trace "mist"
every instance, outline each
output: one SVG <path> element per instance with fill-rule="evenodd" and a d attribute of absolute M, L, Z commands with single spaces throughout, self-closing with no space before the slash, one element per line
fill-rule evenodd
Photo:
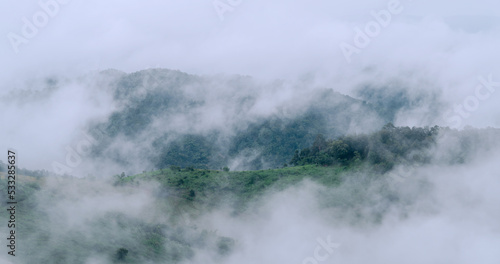
<path fill-rule="evenodd" d="M 32 183 L 29 177 L 24 181 L 35 194 L 24 201 L 43 216 L 44 227 L 33 231 L 29 237 L 19 239 L 21 257 L 14 260 L 1 253 L 1 263 L 27 263 L 35 258 L 49 263 L 54 256 L 63 256 L 64 263 L 115 263 L 119 248 L 128 248 L 131 256 L 141 251 L 146 255 L 133 260 L 145 263 L 413 263 L 498 263 L 500 240 L 499 186 L 497 166 L 500 157 L 495 129 L 500 127 L 500 64 L 500 5 L 493 0 L 482 0 L 471 3 L 444 1 L 437 2 L 404 0 L 335 2 L 327 1 L 165 1 L 153 0 L 146 3 L 119 1 L 42 0 L 38 1 L 0 3 L 0 32 L 0 122 L 0 150 L 16 149 L 19 168 L 50 171 L 53 175 Z M 281 134 L 315 118 L 319 121 L 286 147 L 298 149 L 311 146 L 317 133 L 330 139 L 379 131 L 386 123 L 410 127 L 442 126 L 436 145 L 424 151 L 432 160 L 424 164 L 399 163 L 380 176 L 369 167 L 343 172 L 338 187 L 327 186 L 312 176 L 284 187 L 274 186 L 251 198 L 244 210 L 234 209 L 239 200 L 231 195 L 210 206 L 182 201 L 179 190 L 163 186 L 160 179 L 134 181 L 124 186 L 117 183 L 142 173 L 204 165 L 199 169 L 242 171 L 265 171 L 289 166 L 294 151 L 278 157 L 270 135 Z M 200 155 L 198 163 L 174 164 L 187 152 L 184 142 L 204 147 L 207 157 Z M 56 251 L 64 243 L 87 249 L 94 235 L 102 242 L 86 256 Z M 148 236 L 163 236 L 155 251 L 145 246 Z M 166 253 L 167 259 L 150 257 Z"/>
<path fill-rule="evenodd" d="M 57 256 L 63 261 L 75 262 L 82 258 L 88 263 L 115 263 L 110 255 L 95 248 L 84 257 L 59 251 L 61 241 L 75 247 L 100 240 L 102 248 L 116 249 L 123 245 L 136 244 L 137 248 L 128 248 L 131 254 L 146 249 L 134 240 L 157 227 L 167 238 L 159 250 L 173 256 L 170 260 L 154 261 L 150 263 L 274 263 L 278 261 L 297 263 L 418 263 L 426 262 L 496 263 L 500 257 L 497 249 L 500 244 L 500 231 L 498 207 L 500 200 L 497 194 L 498 184 L 496 166 L 499 156 L 497 141 L 481 140 L 481 145 L 490 145 L 495 150 L 489 151 L 482 147 L 468 157 L 467 162 L 453 165 L 447 162 L 456 152 L 445 131 L 433 152 L 435 159 L 431 164 L 418 166 L 402 165 L 392 170 L 393 176 L 378 178 L 365 169 L 343 175 L 341 184 L 335 187 L 327 187 L 310 178 L 285 188 L 271 188 L 251 202 L 243 212 L 235 213 L 230 196 L 214 207 L 179 207 L 183 202 L 175 197 L 174 190 L 166 190 L 154 181 L 138 181 L 131 185 L 121 186 L 110 181 L 97 178 L 89 180 L 75 178 L 57 177 L 46 179 L 43 189 L 32 199 L 27 199 L 22 203 L 36 203 L 36 207 L 44 216 L 44 225 L 24 239 L 25 246 L 38 249 L 29 254 L 31 258 L 46 261 Z M 22 248 L 20 260 L 25 260 L 29 248 Z M 220 246 L 221 241 L 229 241 L 229 249 Z M 49 239 L 42 245 L 36 243 L 45 237 Z M 175 259 L 180 255 L 188 256 L 188 259 Z M 133 222 L 132 228 L 122 228 Z M 181 241 L 188 241 L 190 248 Z"/>
<path fill-rule="evenodd" d="M 44 89 L 43 79 L 52 78 L 73 80 L 89 73 L 114 68 L 128 73 L 150 68 L 168 68 L 199 75 L 230 74 L 247 75 L 270 82 L 277 79 L 283 79 L 293 83 L 305 83 L 304 92 L 315 87 L 327 87 L 358 98 L 356 91 L 367 84 L 387 88 L 393 83 L 399 83 L 395 89 L 408 91 L 410 96 L 427 93 L 440 95 L 432 101 L 433 111 L 428 100 L 413 111 L 399 113 L 396 124 L 412 126 L 437 125 L 461 127 L 468 125 L 477 127 L 498 126 L 498 112 L 494 105 L 500 72 L 496 61 L 498 41 L 499 19 L 493 1 L 482 1 L 472 5 L 442 2 L 434 3 L 399 1 L 359 1 L 351 3 L 295 3 L 254 1 L 250 3 L 242 1 L 221 15 L 211 2 L 184 3 L 179 1 L 152 1 L 147 4 L 117 2 L 41 1 L 57 7 L 44 26 L 39 28 L 27 42 L 14 46 L 7 36 L 1 44 L 4 61 L 0 77 L 4 100 L 12 101 L 11 91 Z M 34 161 L 33 149 L 47 153 L 50 160 L 60 160 L 65 154 L 56 155 L 71 141 L 66 137 L 71 134 L 75 142 L 79 140 L 82 125 L 92 119 L 109 115 L 113 109 L 103 93 L 96 93 L 93 89 L 101 90 L 93 83 L 91 89 L 85 89 L 91 96 L 75 95 L 82 92 L 69 81 L 49 97 L 51 107 L 40 106 L 29 110 L 2 103 L 2 114 L 17 134 L 38 131 L 9 141 L 25 152 L 27 167 L 49 167 Z M 346 56 L 340 47 L 342 42 L 353 46 L 357 30 L 376 20 L 371 13 L 389 9 L 388 5 L 396 5 L 398 12 L 391 15 L 390 22 L 357 53 Z M 2 15 L 2 35 L 14 34 L 23 37 L 23 18 L 30 20 L 47 6 L 35 2 L 10 4 L 2 9 L 11 11 Z M 276 91 L 276 95 L 255 91 L 265 99 L 261 104 L 271 104 L 271 108 L 261 105 L 257 111 L 272 111 L 272 105 L 285 99 L 291 90 L 284 88 Z M 494 84 L 486 100 L 466 101 L 470 96 L 475 97 L 475 87 L 481 84 L 479 78 L 488 79 Z M 55 132 L 41 128 L 37 123 L 43 117 L 32 117 L 38 121 L 18 123 L 27 115 L 25 111 L 32 112 L 50 111 L 44 116 L 46 127 L 57 128 Z M 102 111 L 98 113 L 84 108 L 97 100 L 103 103 Z M 455 111 L 456 106 L 467 103 L 472 105 L 462 112 Z M 29 150 L 22 145 L 40 146 Z M 50 146 L 41 146 L 39 142 L 50 142 Z M 81 103 L 64 103 L 81 99 Z M 220 110 L 212 109 L 213 117 Z"/>

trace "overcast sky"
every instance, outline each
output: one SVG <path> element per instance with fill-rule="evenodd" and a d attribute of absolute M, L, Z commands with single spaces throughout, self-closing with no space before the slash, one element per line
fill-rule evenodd
<path fill-rule="evenodd" d="M 0 6 L 0 96 L 12 90 L 28 88 L 30 80 L 47 76 L 79 76 L 91 71 L 113 68 L 128 72 L 154 67 L 175 69 L 194 74 L 241 74 L 263 79 L 309 80 L 311 86 L 326 86 L 350 95 L 362 83 L 386 84 L 396 79 L 402 80 L 408 89 L 427 89 L 439 92 L 451 111 L 454 105 L 463 105 L 476 97 L 478 104 L 462 118 L 452 111 L 447 120 L 438 125 L 450 125 L 460 119 L 461 125 L 500 127 L 500 93 L 481 89 L 484 99 L 478 100 L 474 89 L 482 83 L 478 77 L 500 83 L 500 3 L 492 0 L 482 0 L 473 2 L 441 1 L 367 1 L 319 1 L 207 0 L 181 1 L 155 0 L 147 1 L 44 0 L 40 1 L 1 1 Z M 0 107 L 3 123 L 11 122 L 10 130 L 28 139 L 35 129 L 41 129 L 45 141 L 55 140 L 61 135 L 76 133 L 74 129 L 84 122 L 90 111 L 94 116 L 109 113 L 109 108 L 98 109 L 78 99 L 95 96 L 86 94 L 83 88 L 56 93 L 51 104 L 15 109 L 10 106 Z M 398 116 L 397 125 L 426 125 L 417 112 Z M 48 125 L 62 127 L 55 133 L 40 128 Z M 106 104 L 106 98 L 99 97 L 101 107 Z M 14 120 L 35 125 L 13 124 Z M 359 44 L 361 34 L 363 43 Z"/>
<path fill-rule="evenodd" d="M 331 75 L 356 72 L 367 66 L 388 67 L 392 70 L 407 67 L 425 66 L 430 72 L 441 71 L 445 74 L 457 73 L 465 77 L 489 73 L 499 69 L 498 63 L 499 21 L 500 9 L 497 1 L 489 0 L 470 2 L 444 1 L 399 1 L 401 13 L 393 14 L 390 22 L 361 53 L 353 56 L 350 65 L 346 61 L 338 45 L 343 42 L 352 44 L 356 27 L 362 28 L 373 19 L 371 11 L 387 10 L 391 1 L 282 1 L 245 0 L 145 1 L 93 1 L 66 0 L 47 22 L 39 13 L 43 8 L 38 1 L 5 1 L 1 2 L 0 31 L 1 38 L 2 78 L 28 74 L 69 71 L 78 72 L 93 69 L 115 68 L 126 71 L 133 71 L 153 66 L 178 69 L 192 73 L 234 73 L 275 78 L 280 77 L 293 78 L 299 75 L 311 73 Z M 7 34 L 12 33 L 22 36 L 23 17 L 32 22 L 35 15 L 41 26 L 33 37 L 18 46 L 19 53 L 15 53 Z M 220 3 L 221 9 L 233 2 L 233 7 L 219 16 L 213 3 Z"/>

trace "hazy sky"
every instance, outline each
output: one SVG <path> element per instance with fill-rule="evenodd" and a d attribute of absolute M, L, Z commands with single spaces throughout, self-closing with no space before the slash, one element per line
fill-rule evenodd
<path fill-rule="evenodd" d="M 55 16 L 45 19 L 39 12 L 44 10 L 40 3 L 48 3 L 52 0 L 33 1 L 3 2 L 1 6 L 0 34 L 2 38 L 0 45 L 3 78 L 13 77 L 18 78 L 17 74 L 38 74 L 67 71 L 71 72 L 94 69 L 116 68 L 126 71 L 133 71 L 156 65 L 194 73 L 235 73 L 271 77 L 294 77 L 312 72 L 330 75 L 358 72 L 361 68 L 369 66 L 400 68 L 424 67 L 430 72 L 441 71 L 445 74 L 457 74 L 471 76 L 493 72 L 500 66 L 495 65 L 495 49 L 498 45 L 500 8 L 497 1 L 489 0 L 470 2 L 444 1 L 396 1 L 401 12 L 393 14 L 390 22 L 361 53 L 353 56 L 351 64 L 347 64 L 339 47 L 342 42 L 352 43 L 356 27 L 362 28 L 373 19 L 371 11 L 387 10 L 392 1 L 255 1 L 236 0 L 228 1 L 235 4 L 231 11 L 224 11 L 220 17 L 213 3 L 222 3 L 228 7 L 227 0 L 183 1 L 90 1 L 65 0 L 67 4 L 57 4 L 59 9 L 49 8 Z M 15 53 L 8 37 L 9 32 L 22 36 L 23 17 L 32 22 L 38 20 L 38 32 L 18 47 L 19 53 Z"/>

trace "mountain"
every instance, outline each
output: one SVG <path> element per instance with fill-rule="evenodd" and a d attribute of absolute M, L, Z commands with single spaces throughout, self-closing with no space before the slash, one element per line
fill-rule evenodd
<path fill-rule="evenodd" d="M 101 73 L 109 82 L 117 108 L 107 119 L 90 125 L 88 131 L 102 140 L 93 148 L 91 156 L 96 160 L 109 159 L 130 171 L 145 169 L 160 169 L 174 166 L 216 169 L 227 166 L 237 170 L 251 170 L 281 167 L 293 157 L 294 151 L 309 146 L 318 134 L 331 138 L 360 131 L 369 132 L 362 127 L 380 128 L 390 120 L 381 117 L 369 103 L 338 93 L 331 89 L 294 86 L 280 81 L 269 83 L 261 83 L 247 76 L 197 76 L 177 71 L 162 69 L 150 69 L 129 74 L 106 71 Z M 273 94 L 287 99 L 272 100 Z"/>
<path fill-rule="evenodd" d="M 422 177 L 411 171 L 437 167 L 452 170 L 458 166 L 472 166 L 478 156 L 485 159 L 497 149 L 500 136 L 500 129 L 471 129 L 460 131 L 437 127 L 427 128 L 396 127 L 389 123 L 381 129 L 372 133 L 340 136 L 332 140 L 318 135 L 310 146 L 292 153 L 291 166 L 285 168 L 247 171 L 214 170 L 176 166 L 129 176 L 124 173 L 108 178 L 79 178 L 41 175 L 25 170 L 20 171 L 37 176 L 18 175 L 17 198 L 19 205 L 17 216 L 19 244 L 24 245 L 17 250 L 21 263 L 170 263 L 188 262 L 200 256 L 208 257 L 215 262 L 231 262 L 231 256 L 240 250 L 243 237 L 232 237 L 209 228 L 206 223 L 212 213 L 226 212 L 225 219 L 244 230 L 250 223 L 246 220 L 258 215 L 257 219 L 267 219 L 270 215 L 278 218 L 284 208 L 300 206 L 291 201 L 303 191 L 311 189 L 314 199 L 306 203 L 308 207 L 315 203 L 319 204 L 320 215 L 331 212 L 336 225 L 343 225 L 347 228 L 373 228 L 382 226 L 394 217 L 394 211 L 403 222 L 415 208 L 429 197 L 435 199 L 433 177 Z M 0 163 L 0 192 L 6 193 L 8 184 L 5 173 L 5 164 Z M 270 212 L 260 212 L 277 198 L 281 206 L 272 206 Z M 283 224 L 294 219 L 280 218 Z M 8 201 L 2 197 L 1 202 L 5 208 Z M 0 221 L 7 222 L 7 218 L 2 214 Z M 432 210 L 423 215 L 433 215 Z M 398 174 L 412 175 L 403 177 Z"/>

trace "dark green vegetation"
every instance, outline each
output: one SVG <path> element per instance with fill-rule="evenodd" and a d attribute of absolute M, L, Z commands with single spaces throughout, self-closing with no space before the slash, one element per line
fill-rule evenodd
<path fill-rule="evenodd" d="M 235 238 L 221 236 L 214 231 L 201 228 L 192 223 L 208 212 L 222 208 L 229 209 L 233 217 L 240 217 L 251 208 L 265 203 L 269 193 L 274 193 L 296 185 L 306 179 L 325 187 L 317 195 L 322 208 L 338 212 L 337 221 L 345 220 L 348 224 L 380 223 L 392 206 L 411 206 L 411 201 L 402 200 L 388 185 L 384 173 L 399 164 L 444 164 L 465 163 L 476 152 L 481 151 L 486 154 L 496 146 L 490 142 L 498 142 L 500 135 L 498 129 L 471 129 L 459 131 L 436 127 L 426 128 L 394 127 L 389 123 L 379 131 L 369 134 L 342 136 L 332 139 L 317 135 L 311 146 L 296 152 L 285 168 L 249 171 L 232 171 L 226 167 L 219 170 L 173 165 L 166 168 L 131 176 L 122 173 L 105 182 L 94 178 L 77 179 L 69 177 L 44 177 L 18 176 L 17 198 L 19 203 L 17 215 L 18 227 L 19 260 L 23 263 L 84 263 L 91 256 L 106 263 L 176 263 L 193 258 L 198 250 L 212 252 L 221 259 L 227 256 L 239 245 Z M 136 194 L 146 194 L 152 196 L 148 212 L 135 215 L 129 211 L 112 206 L 103 211 L 96 210 L 100 204 L 121 199 L 116 197 L 127 197 Z M 6 193 L 5 173 L 1 173 L 0 193 Z M 425 184 L 419 184 L 419 195 L 425 195 L 427 188 Z M 433 153 L 443 141 L 449 148 L 439 148 L 442 153 Z M 6 199 L 1 195 L 2 207 L 6 207 Z M 1 215 L 0 222 L 6 222 L 5 214 Z M 182 161 L 182 156 L 173 156 Z M 197 138 L 186 138 L 195 142 Z"/>
<path fill-rule="evenodd" d="M 16 225 L 17 243 L 16 258 L 23 263 L 45 263 L 49 264 L 60 263 L 88 263 L 90 257 L 94 257 L 93 261 L 104 261 L 104 263 L 143 263 L 150 261 L 157 263 L 176 263 L 194 256 L 194 250 L 204 249 L 213 251 L 223 257 L 233 249 L 235 241 L 230 238 L 220 236 L 211 230 L 203 230 L 182 223 L 177 224 L 172 221 L 158 221 L 149 216 L 134 216 L 133 213 L 112 208 L 104 212 L 96 212 L 97 204 L 78 203 L 81 208 L 73 208 L 77 202 L 99 195 L 95 190 L 107 191 L 104 197 L 123 192 L 130 192 L 131 188 L 103 188 L 108 183 L 89 179 L 58 178 L 56 187 L 42 179 L 25 176 L 18 176 Z M 168 207 L 177 201 L 165 200 L 161 193 L 156 193 L 156 215 L 168 214 Z M 0 191 L 6 194 L 6 185 L 5 174 L 1 174 Z M 132 188 L 143 193 L 148 189 L 143 186 L 136 186 Z M 68 189 L 78 189 L 79 195 L 70 195 Z M 7 219 L 3 213 L 0 218 L 3 223 L 7 223 Z M 2 208 L 7 206 L 6 200 L 1 199 Z M 100 203 L 113 202 L 101 198 Z"/>
<path fill-rule="evenodd" d="M 114 100 L 119 107 L 105 122 L 95 123 L 89 127 L 89 133 L 99 140 L 93 150 L 91 157 L 97 159 L 110 159 L 124 167 L 139 161 L 130 158 L 128 154 L 131 148 L 139 156 L 151 163 L 150 169 L 162 169 L 174 165 L 184 167 L 193 166 L 197 168 L 216 169 L 236 163 L 239 169 L 254 170 L 280 167 L 291 159 L 295 150 L 306 148 L 312 144 L 317 134 L 324 134 L 328 139 L 344 135 L 352 128 L 368 121 L 375 129 L 390 121 L 381 119 L 370 104 L 335 92 L 331 89 L 320 89 L 314 90 L 298 102 L 292 101 L 284 103 L 268 113 L 254 114 L 261 110 L 259 104 L 262 99 L 259 90 L 271 90 L 283 85 L 278 83 L 266 86 L 244 76 L 217 77 L 204 77 L 163 69 L 151 69 L 129 74 L 121 74 L 114 72 L 103 72 L 102 75 L 110 79 L 109 83 L 114 95 Z M 131 146 L 125 150 L 120 148 L 122 140 Z"/>
<path fill-rule="evenodd" d="M 334 140 L 326 140 L 323 135 L 318 135 L 311 147 L 296 151 L 291 163 L 293 165 L 316 164 L 328 166 L 339 164 L 346 165 L 356 162 L 366 161 L 375 169 L 384 172 L 391 169 L 396 164 L 407 162 L 430 163 L 431 153 L 427 150 L 435 145 L 438 137 L 439 127 L 425 128 L 394 127 L 392 124 L 388 124 L 380 130 L 369 135 L 354 135 L 344 136 Z"/>
<path fill-rule="evenodd" d="M 237 214 L 245 210 L 249 202 L 257 200 L 266 192 L 273 190 L 280 190 L 300 182 L 306 178 L 326 186 L 335 186 L 340 183 L 342 173 L 357 169 L 353 167 L 327 167 L 312 165 L 285 168 L 254 171 L 241 171 L 235 172 L 189 168 L 181 169 L 175 166 L 170 168 L 127 177 L 115 176 L 115 185 L 122 186 L 133 185 L 143 181 L 151 181 L 160 182 L 168 197 L 183 203 L 189 200 L 190 206 L 184 209 L 195 207 L 195 208 L 214 209 L 223 205 L 233 209 L 234 213 Z"/>
<path fill-rule="evenodd" d="M 395 165 L 434 164 L 456 164 L 463 163 L 472 157 L 480 151 L 485 154 L 494 149 L 496 145 L 490 142 L 500 142 L 500 130 L 492 128 L 480 129 L 467 129 L 460 131 L 436 126 L 420 128 L 416 127 L 396 127 L 390 123 L 380 130 L 370 134 L 348 135 L 328 140 L 321 134 L 317 136 L 312 146 L 297 151 L 289 164 L 296 165 L 316 164 L 326 166 L 349 166 L 353 164 L 363 164 L 373 171 L 384 173 L 392 169 Z M 439 149 L 440 153 L 433 152 Z"/>
<path fill-rule="evenodd" d="M 208 252 L 215 258 L 223 259 L 238 249 L 238 240 L 205 228 L 196 222 L 209 212 L 223 209 L 235 218 L 241 217 L 268 201 L 271 195 L 310 180 L 320 187 L 315 192 L 322 208 L 337 213 L 335 221 L 345 220 L 348 225 L 380 223 L 393 206 L 411 206 L 411 201 L 404 200 L 392 188 L 386 174 L 399 165 L 437 165 L 466 163 L 479 151 L 484 158 L 496 146 L 491 142 L 500 142 L 500 132 L 496 129 L 469 129 L 458 131 L 440 127 L 422 128 L 396 127 L 391 124 L 399 109 L 410 109 L 421 101 L 429 101 L 425 95 L 417 96 L 417 102 L 410 101 L 408 92 L 386 94 L 368 87 L 358 93 L 366 102 L 336 93 L 329 89 L 317 89 L 300 100 L 277 106 L 271 113 L 254 114 L 259 109 L 259 93 L 253 91 L 261 87 L 250 78 L 239 76 L 217 79 L 191 75 L 176 71 L 155 69 L 128 74 L 110 71 L 103 73 L 107 78 L 105 87 L 110 88 L 118 108 L 106 120 L 89 125 L 89 133 L 95 138 L 90 157 L 106 166 L 119 164 L 123 172 L 105 181 L 92 176 L 82 179 L 52 175 L 46 171 L 18 170 L 16 197 L 19 204 L 17 210 L 19 263 L 177 263 L 194 258 L 198 251 Z M 5 164 L 0 162 L 0 193 L 6 194 Z M 427 186 L 418 182 L 415 195 L 425 195 Z M 0 199 L 3 209 L 8 205 L 3 194 Z M 0 223 L 7 223 L 6 214 L 1 214 Z M 140 174 L 130 171 L 145 170 Z"/>
<path fill-rule="evenodd" d="M 23 168 L 17 168 L 17 173 L 21 175 L 36 177 L 46 177 L 51 175 L 54 174 L 46 170 L 30 170 Z M 0 172 L 6 172 L 7 170 L 7 164 L 5 164 L 1 159 L 0 162 Z"/>
<path fill-rule="evenodd" d="M 393 122 L 398 112 L 408 110 L 415 108 L 424 107 L 431 113 L 438 113 L 443 111 L 442 105 L 439 101 L 439 89 L 433 90 L 427 90 L 411 89 L 405 85 L 405 82 L 395 80 L 383 85 L 377 85 L 369 84 L 359 87 L 356 92 L 357 97 L 369 103 L 372 109 L 387 122 Z"/>
<path fill-rule="evenodd" d="M 186 217 L 194 220 L 203 213 L 225 206 L 232 209 L 235 216 L 243 212 L 252 202 L 261 202 L 266 192 L 285 188 L 308 178 L 328 186 L 337 186 L 346 167 L 333 168 L 310 165 L 269 170 L 238 172 L 222 171 L 175 167 L 133 176 L 117 175 L 109 188 L 103 188 L 107 183 L 93 179 L 58 178 L 56 185 L 47 183 L 48 179 L 23 176 L 18 176 L 18 244 L 23 246 L 18 249 L 19 260 L 25 263 L 84 263 L 90 255 L 110 263 L 143 263 L 149 261 L 156 263 L 175 263 L 192 258 L 197 250 L 207 250 L 223 257 L 232 252 L 237 242 L 232 238 L 224 237 L 211 230 L 205 230 L 186 224 Z M 94 204 L 77 203 L 73 205 L 67 201 L 75 202 L 102 195 L 103 190 L 112 193 L 126 193 L 133 191 L 148 192 L 154 197 L 154 215 L 162 215 L 168 219 L 156 220 L 149 215 L 135 217 L 116 209 L 110 208 L 108 212 L 94 213 Z M 4 193 L 6 189 L 5 174 L 0 181 L 0 192 Z M 160 182 L 160 188 L 150 189 L 148 182 Z M 84 206 L 89 208 L 72 209 L 73 206 Z M 77 219 L 71 220 L 71 214 L 78 214 Z M 7 222 L 4 213 L 0 221 Z M 7 206 L 6 201 L 2 199 L 2 207 Z"/>

